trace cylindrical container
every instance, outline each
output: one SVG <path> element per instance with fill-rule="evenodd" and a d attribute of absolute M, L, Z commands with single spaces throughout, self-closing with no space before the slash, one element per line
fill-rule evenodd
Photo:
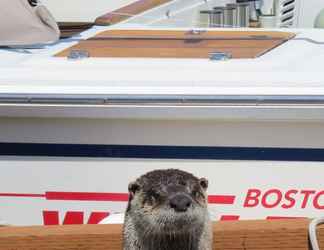
<path fill-rule="evenodd" d="M 276 16 L 262 15 L 259 18 L 260 22 L 260 26 L 263 28 L 273 28 L 277 27 L 277 18 Z"/>
<path fill-rule="evenodd" d="M 237 6 L 237 22 L 238 27 L 247 27 L 249 26 L 250 10 L 250 4 L 248 3 L 242 2 L 244 3 L 238 3 Z"/>
<path fill-rule="evenodd" d="M 200 10 L 199 21 L 199 25 L 197 26 L 202 27 L 210 27 L 211 25 L 212 20 L 213 16 L 213 11 L 211 10 L 202 10 L 201 12 Z"/>
<path fill-rule="evenodd" d="M 314 27 L 317 28 L 322 28 L 323 30 L 324 26 L 324 10 L 323 8 L 317 16 L 315 20 Z"/>
<path fill-rule="evenodd" d="M 235 4 L 227 4 L 225 8 L 224 9 L 224 27 L 237 27 L 237 5 Z"/>
<path fill-rule="evenodd" d="M 212 20 L 211 27 L 224 27 L 224 7 L 216 7 L 213 9 Z"/>
<path fill-rule="evenodd" d="M 250 3 L 250 20 L 254 21 L 258 21 L 258 15 L 256 7 L 256 5 L 255 1 L 251 2 Z"/>
<path fill-rule="evenodd" d="M 277 5 L 276 0 L 269 0 L 265 1 L 262 1 L 261 4 L 261 14 L 265 16 L 272 16 L 276 15 L 276 7 Z"/>

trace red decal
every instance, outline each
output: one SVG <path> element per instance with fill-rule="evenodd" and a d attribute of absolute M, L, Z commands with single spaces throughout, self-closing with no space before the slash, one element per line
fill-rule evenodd
<path fill-rule="evenodd" d="M 304 195 L 304 198 L 302 203 L 301 208 L 306 208 L 310 195 L 314 194 L 317 192 L 314 190 L 301 190 L 301 192 L 300 193 Z"/>
<path fill-rule="evenodd" d="M 266 192 L 265 193 L 262 198 L 261 203 L 265 208 L 273 208 L 279 205 L 282 199 L 282 195 L 283 196 L 280 190 L 276 189 L 271 189 Z M 270 196 L 271 196 L 275 198 L 273 203 L 270 203 L 266 198 Z"/>
<path fill-rule="evenodd" d="M 288 219 L 303 219 L 307 217 L 292 217 L 286 216 L 288 217 L 282 216 L 269 216 L 265 219 L 269 220 L 273 220 Z"/>
<path fill-rule="evenodd" d="M 128 193 L 106 193 L 84 192 L 54 192 L 50 191 L 43 194 L 28 194 L 6 193 L 0 193 L 0 198 L 1 196 L 10 197 L 19 197 L 40 198 L 44 198 L 44 197 L 48 200 L 59 200 L 82 201 L 100 201 L 123 202 L 128 202 Z M 229 195 L 209 195 L 208 198 L 208 202 L 212 204 L 234 204 L 235 196 Z"/>
<path fill-rule="evenodd" d="M 0 193 L 0 197 L 19 197 L 34 198 L 42 198 L 46 196 L 43 194 L 30 194 L 14 193 Z"/>
<path fill-rule="evenodd" d="M 324 203 L 321 204 L 320 199 L 322 196 L 322 203 L 324 198 L 324 190 L 317 191 L 315 190 L 301 190 L 293 189 L 287 190 L 273 189 L 265 190 L 264 194 L 260 189 L 249 189 L 246 196 L 243 207 L 260 207 L 269 209 L 278 208 L 288 209 L 297 208 L 305 209 L 307 207 L 311 207 L 318 210 L 324 210 Z"/>
<path fill-rule="evenodd" d="M 85 201 L 116 201 L 123 202 L 128 201 L 128 194 L 124 193 L 99 193 L 79 192 L 46 192 L 46 199 L 49 200 L 64 200 Z"/>
<path fill-rule="evenodd" d="M 221 216 L 220 220 L 223 221 L 230 221 L 239 220 L 240 216 L 236 215 L 225 215 Z"/>
<path fill-rule="evenodd" d="M 87 224 L 100 224 L 98 223 L 104 219 L 109 216 L 109 213 L 107 212 L 92 212 L 88 220 Z"/>
<path fill-rule="evenodd" d="M 74 212 L 67 212 L 64 219 L 63 224 L 64 225 L 70 225 L 83 224 L 83 220 L 84 214 L 83 212 L 78 212 L 72 211 Z"/>
<path fill-rule="evenodd" d="M 212 204 L 234 204 L 235 198 L 235 196 L 225 195 L 212 195 L 208 196 L 208 202 Z"/>
<path fill-rule="evenodd" d="M 318 201 L 320 197 L 320 196 L 324 195 L 324 191 L 317 193 L 315 197 L 314 196 L 313 205 L 316 209 L 324 209 L 324 205 L 320 205 Z"/>
<path fill-rule="evenodd" d="M 65 225 L 70 225 L 83 224 L 84 222 L 84 212 L 78 211 L 68 211 L 65 215 L 64 220 L 62 224 Z M 43 211 L 43 221 L 44 225 L 58 225 L 60 224 L 59 219 L 59 211 Z M 111 213 L 107 212 L 92 212 L 89 217 L 87 224 L 97 224 L 102 220 L 106 218 Z"/>
<path fill-rule="evenodd" d="M 44 225 L 59 225 L 59 212 L 57 211 L 43 211 L 43 221 Z"/>
<path fill-rule="evenodd" d="M 295 196 L 298 192 L 298 190 L 290 190 L 286 192 L 285 197 L 285 198 L 288 203 L 285 203 L 280 206 L 285 209 L 289 209 L 295 206 L 296 202 Z"/>
<path fill-rule="evenodd" d="M 259 203 L 259 197 L 261 194 L 261 190 L 257 189 L 249 189 L 246 196 L 244 203 L 244 207 L 256 207 Z"/>

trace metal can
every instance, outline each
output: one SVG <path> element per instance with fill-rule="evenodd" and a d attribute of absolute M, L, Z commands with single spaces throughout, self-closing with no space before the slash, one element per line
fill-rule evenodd
<path fill-rule="evenodd" d="M 224 27 L 224 7 L 216 7 L 213 9 L 212 20 L 211 27 Z"/>
<path fill-rule="evenodd" d="M 247 27 L 249 26 L 250 10 L 250 4 L 248 3 L 238 3 L 237 6 L 237 22 L 238 27 Z"/>
<path fill-rule="evenodd" d="M 227 4 L 225 8 L 224 9 L 224 27 L 237 27 L 237 4 Z"/>
<path fill-rule="evenodd" d="M 212 22 L 213 15 L 213 11 L 211 10 L 203 10 L 201 11 L 200 12 L 199 18 L 199 22 L 198 26 L 201 27 L 210 27 Z"/>

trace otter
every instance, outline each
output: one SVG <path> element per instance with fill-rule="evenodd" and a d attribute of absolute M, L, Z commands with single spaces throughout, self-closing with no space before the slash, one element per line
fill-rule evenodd
<path fill-rule="evenodd" d="M 204 178 L 198 178 L 187 172 L 175 169 L 168 169 L 166 170 L 155 170 L 147 173 L 138 178 L 135 182 L 130 183 L 128 187 L 129 191 L 129 199 L 126 211 L 123 229 L 123 250 L 212 250 L 212 228 L 207 206 L 207 196 L 206 191 L 208 187 L 208 180 Z"/>

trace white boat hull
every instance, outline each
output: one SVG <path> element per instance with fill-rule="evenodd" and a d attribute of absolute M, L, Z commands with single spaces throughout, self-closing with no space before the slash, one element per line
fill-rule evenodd
<path fill-rule="evenodd" d="M 210 179 L 210 210 L 213 220 L 240 219 L 271 219 L 281 217 L 316 217 L 321 215 L 324 208 L 322 177 L 324 173 L 324 123 L 320 121 L 315 122 L 267 121 L 256 120 L 248 121 L 240 120 L 232 121 L 216 119 L 193 119 L 189 120 L 173 119 L 147 120 L 139 119 L 39 118 L 19 118 L 1 118 L 0 128 L 1 152 L 0 166 L 2 170 L 0 188 L 1 212 L 2 223 L 17 225 L 37 225 L 97 223 L 108 215 L 124 212 L 127 201 L 127 189 L 128 183 L 147 171 L 159 168 L 179 168 Z"/>
<path fill-rule="evenodd" d="M 210 210 L 213 219 L 257 219 L 285 217 L 320 217 L 324 208 L 322 177 L 324 173 L 324 138 L 323 33 L 319 30 L 286 30 L 296 33 L 296 38 L 256 59 L 241 59 L 217 62 L 205 59 L 88 58 L 80 61 L 52 56 L 79 41 L 109 28 L 95 27 L 81 35 L 77 40 L 70 39 L 44 49 L 34 50 L 1 50 L 0 72 L 0 177 L 0 216 L 4 223 L 16 225 L 97 223 L 109 214 L 124 211 L 127 201 L 127 189 L 128 183 L 147 171 L 158 168 L 180 168 L 210 179 Z M 140 25 L 145 29 L 171 21 L 178 15 L 167 16 L 170 4 L 181 12 L 202 7 L 195 2 L 174 2 L 132 18 L 118 27 L 126 29 Z"/>

